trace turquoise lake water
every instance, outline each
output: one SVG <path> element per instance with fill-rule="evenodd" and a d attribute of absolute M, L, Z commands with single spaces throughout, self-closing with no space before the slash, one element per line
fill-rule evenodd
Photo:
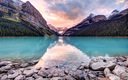
<path fill-rule="evenodd" d="M 13 38 L 13 37 L 12 38 L 0 38 L 0 59 L 33 59 L 33 58 L 36 58 L 36 59 L 41 58 L 47 52 L 50 52 L 51 51 L 51 54 L 52 54 L 52 52 L 55 52 L 56 53 L 55 55 L 59 54 L 60 50 L 62 49 L 61 53 L 63 50 L 67 50 L 67 49 L 64 49 L 64 48 L 68 48 L 69 47 L 63 46 L 63 45 L 70 45 L 70 48 L 68 50 L 70 50 L 71 47 L 72 51 L 76 51 L 77 48 L 77 51 L 80 51 L 86 55 L 91 57 L 93 57 L 93 56 L 122 56 L 122 55 L 128 55 L 128 38 L 107 38 L 107 37 L 99 37 L 98 39 L 97 37 L 64 37 L 64 38 L 61 37 L 60 38 L 47 38 L 47 37 L 17 37 L 16 38 L 15 37 Z M 56 49 L 54 50 L 51 48 L 56 47 Z M 75 52 L 71 54 L 75 54 Z M 63 48 L 61 47 L 62 44 Z M 59 47 L 56 46 L 59 45 Z M 59 47 L 61 47 L 61 49 Z"/>

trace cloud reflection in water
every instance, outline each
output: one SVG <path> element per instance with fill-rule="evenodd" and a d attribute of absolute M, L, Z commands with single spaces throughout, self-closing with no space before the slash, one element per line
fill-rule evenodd
<path fill-rule="evenodd" d="M 41 67 L 45 68 L 46 67 L 52 67 L 57 65 L 60 66 L 66 66 L 70 67 L 75 66 L 82 63 L 82 62 L 86 61 L 86 63 L 89 63 L 90 59 L 87 55 L 78 49 L 74 46 L 66 43 L 62 40 L 64 39 L 60 37 L 58 41 L 57 41 L 48 48 L 46 52 L 35 66 L 36 68 Z"/>

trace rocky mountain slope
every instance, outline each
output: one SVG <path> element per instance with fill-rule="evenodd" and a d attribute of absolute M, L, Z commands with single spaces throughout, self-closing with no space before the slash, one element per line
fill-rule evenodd
<path fill-rule="evenodd" d="M 111 15 L 107 18 L 103 15 L 98 15 L 94 16 L 93 14 L 90 15 L 85 19 L 77 25 L 67 30 L 64 34 L 64 36 L 128 36 L 128 9 L 126 9 L 124 10 L 120 12 L 119 12 L 115 10 L 113 11 Z"/>
<path fill-rule="evenodd" d="M 0 0 L 0 36 L 38 36 L 49 35 L 53 35 L 58 34 L 52 30 L 50 30 L 48 26 L 46 21 L 45 20 L 39 12 L 31 3 L 27 1 L 28 2 L 24 3 L 23 2 L 19 0 L 13 1 L 15 0 Z"/>

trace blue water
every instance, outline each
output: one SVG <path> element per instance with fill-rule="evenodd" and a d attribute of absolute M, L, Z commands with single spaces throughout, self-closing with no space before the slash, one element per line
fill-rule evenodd
<path fill-rule="evenodd" d="M 43 52 L 44 54 L 46 50 L 49 45 L 55 41 L 55 39 L 53 38 L 37 37 L 18 37 L 16 38 L 0 38 L 0 58 L 5 59 L 25 59 L 38 58 L 43 55 Z"/>
<path fill-rule="evenodd" d="M 117 38 L 101 37 L 80 37 L 82 38 L 78 37 L 74 37 L 72 38 L 66 38 L 66 41 L 70 44 L 74 45 L 75 46 L 85 53 L 90 56 L 103 56 L 107 55 L 112 56 L 119 56 L 128 55 L 128 38 Z"/>
<path fill-rule="evenodd" d="M 35 59 L 42 57 L 47 50 L 54 45 L 58 43 L 58 39 L 56 38 L 38 37 L 13 37 L 11 38 L 0 38 L 0 59 L 30 59 L 37 58 Z M 60 39 L 63 39 L 63 43 L 61 44 L 67 44 L 71 45 L 76 48 L 83 52 L 85 54 L 89 56 L 107 56 L 105 55 L 112 56 L 117 56 L 128 55 L 128 38 L 116 38 L 98 37 L 100 38 L 94 37 L 67 37 L 63 38 Z"/>

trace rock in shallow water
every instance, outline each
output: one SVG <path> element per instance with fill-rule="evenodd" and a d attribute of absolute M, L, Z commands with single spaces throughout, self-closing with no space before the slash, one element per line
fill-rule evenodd
<path fill-rule="evenodd" d="M 3 66 L 5 66 L 12 63 L 11 61 L 1 61 L 0 63 L 0 67 Z"/>
<path fill-rule="evenodd" d="M 30 65 L 27 63 L 22 63 L 20 66 L 23 68 L 28 67 Z"/>

